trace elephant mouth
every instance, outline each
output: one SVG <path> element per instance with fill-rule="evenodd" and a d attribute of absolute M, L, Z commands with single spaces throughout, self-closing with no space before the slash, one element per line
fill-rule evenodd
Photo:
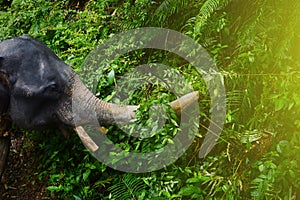
<path fill-rule="evenodd" d="M 17 126 L 25 129 L 34 130 L 40 130 L 52 128 L 56 127 L 56 123 L 61 123 L 58 118 L 56 114 L 54 109 L 38 109 L 33 111 L 33 110 L 21 108 L 23 107 L 21 106 L 26 107 L 26 105 L 15 105 L 10 110 L 10 116 L 12 120 Z"/>
<path fill-rule="evenodd" d="M 21 127 L 25 129 L 32 130 L 42 130 L 52 128 L 56 126 L 56 122 L 54 120 L 50 119 L 39 119 L 35 118 L 33 119 L 29 119 L 23 120 L 25 119 L 20 119 L 17 117 L 18 118 L 13 118 L 14 123 L 19 127 Z"/>

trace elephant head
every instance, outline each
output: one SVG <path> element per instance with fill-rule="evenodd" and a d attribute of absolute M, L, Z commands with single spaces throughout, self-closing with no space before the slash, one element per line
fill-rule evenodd
<path fill-rule="evenodd" d="M 54 125 L 56 123 L 55 114 L 59 109 L 60 100 L 67 98 L 64 90 L 70 86 L 69 81 L 73 73 L 71 69 L 63 62 L 45 45 L 30 37 L 25 36 L 6 40 L 0 43 L 0 72 L 2 75 L 1 91 L 4 91 L 1 96 L 0 104 L 8 106 L 1 109 L 8 112 L 13 122 L 23 128 L 36 129 Z M 9 98 L 9 104 L 5 103 Z M 6 85 L 3 84 L 4 81 Z"/>
<path fill-rule="evenodd" d="M 82 107 L 77 109 L 83 113 L 92 109 L 97 108 L 99 121 L 102 125 L 113 124 L 112 115 L 114 109 L 120 112 L 120 120 L 122 120 L 124 114 L 128 117 L 132 114 L 126 115 L 126 112 L 131 112 L 136 107 L 121 107 L 98 100 L 83 84 L 71 68 L 57 57 L 52 50 L 42 43 L 28 36 L 23 36 L 6 40 L 0 43 L 0 71 L 1 75 L 0 92 L 1 112 L 8 112 L 13 122 L 20 127 L 28 129 L 41 129 L 55 126 L 62 123 L 68 126 L 74 126 L 74 117 L 72 113 L 72 96 L 74 101 L 81 101 Z M 85 114 L 84 116 L 76 116 L 78 125 L 88 123 L 90 118 Z"/>

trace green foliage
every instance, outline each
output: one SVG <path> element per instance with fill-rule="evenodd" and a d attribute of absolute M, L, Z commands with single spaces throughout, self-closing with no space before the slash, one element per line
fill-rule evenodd
<path fill-rule="evenodd" d="M 165 0 L 160 3 L 156 3 L 156 5 L 154 8 L 153 15 L 149 17 L 148 22 L 151 26 L 161 26 L 167 28 L 175 29 L 177 30 L 181 28 L 184 24 L 187 19 L 193 15 L 196 11 L 195 3 L 191 3 L 193 2 L 189 0 Z"/>
<path fill-rule="evenodd" d="M 196 16 L 195 25 L 195 32 L 199 32 L 203 26 L 211 16 L 213 14 L 218 10 L 216 9 L 224 9 L 224 7 L 231 1 L 229 0 L 208 0 L 204 2 L 200 9 L 200 11 L 198 15 Z"/>
<path fill-rule="evenodd" d="M 103 175 L 101 174 L 106 171 L 106 166 L 102 164 L 93 158 L 84 147 L 75 135 L 71 139 L 66 142 L 61 142 L 65 140 L 59 132 L 36 132 L 36 133 L 28 135 L 35 143 L 40 144 L 37 150 L 41 153 L 39 166 L 40 172 L 38 177 L 41 181 L 44 177 L 48 178 L 49 185 L 46 189 L 57 197 L 62 198 L 66 197 L 78 199 L 100 199 L 104 196 L 97 194 L 96 191 L 110 184 L 112 180 L 108 175 L 109 174 Z"/>
<path fill-rule="evenodd" d="M 120 179 L 120 181 L 119 181 L 112 186 L 108 188 L 108 190 L 110 193 L 109 197 L 111 198 L 109 199 L 116 199 L 120 200 L 131 199 L 143 199 L 143 196 L 145 196 L 146 189 L 145 185 L 146 186 L 142 179 L 137 176 L 135 176 L 131 174 L 124 174 Z"/>
<path fill-rule="evenodd" d="M 195 141 L 184 155 L 173 164 L 157 172 L 137 175 L 129 174 L 121 174 L 107 167 L 96 160 L 85 150 L 77 136 L 66 142 L 59 134 L 52 131 L 44 132 L 27 133 L 38 146 L 37 151 L 41 151 L 38 179 L 48 180 L 48 190 L 55 197 L 62 199 L 291 199 L 298 199 L 300 195 L 300 162 L 299 157 L 300 143 L 299 136 L 300 122 L 298 118 L 300 113 L 299 78 L 299 53 L 296 48 L 299 44 L 299 0 L 285 0 L 271 1 L 263 0 L 245 1 L 217 0 L 170 0 L 156 1 L 146 0 L 124 1 L 114 0 L 78 2 L 73 0 L 59 1 L 44 1 L 14 0 L 11 6 L 0 2 L 0 39 L 26 34 L 36 37 L 43 41 L 78 72 L 87 54 L 112 35 L 130 29 L 145 26 L 156 26 L 170 28 L 185 33 L 204 46 L 216 63 L 224 78 L 227 98 L 227 111 L 225 127 L 215 149 L 204 159 L 200 160 L 197 155 L 210 122 L 210 98 L 204 81 L 191 64 L 171 53 L 152 49 L 135 51 L 127 54 L 104 66 L 100 78 L 88 77 L 85 81 L 89 87 L 96 81 L 94 92 L 100 98 L 118 103 L 140 104 L 137 121 L 148 128 L 143 134 L 152 134 L 146 139 L 134 137 L 115 127 L 108 127 L 108 137 L 117 145 L 126 151 L 147 152 L 159 149 L 170 143 L 179 130 L 179 120 L 167 105 L 175 96 L 165 85 L 157 80 L 145 77 L 128 76 L 123 85 L 118 82 L 122 76 L 139 65 L 147 63 L 161 63 L 171 67 L 173 71 L 162 72 L 169 78 L 179 73 L 201 94 L 199 103 L 201 112 L 200 124 Z M 151 118 L 151 106 L 163 103 L 165 112 L 163 119 Z M 137 126 L 126 127 L 132 135 Z M 126 94 L 128 98 L 124 100 L 118 93 Z M 161 121 L 166 121 L 165 126 L 160 128 Z M 140 79 L 146 81 L 138 86 Z"/>
<path fill-rule="evenodd" d="M 275 149 L 267 154 L 262 158 L 255 163 L 252 167 L 254 170 L 251 171 L 254 178 L 251 183 L 251 196 L 257 199 L 292 199 L 298 194 L 299 186 L 299 179 L 300 171 L 298 166 L 300 162 L 299 158 L 298 153 L 300 146 L 299 140 L 298 133 L 293 133 L 290 141 L 282 140 L 278 142 Z"/>

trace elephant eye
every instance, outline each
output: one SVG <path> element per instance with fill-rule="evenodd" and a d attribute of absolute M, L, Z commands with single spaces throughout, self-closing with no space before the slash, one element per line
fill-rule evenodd
<path fill-rule="evenodd" d="M 59 93 L 59 88 L 57 84 L 58 83 L 53 83 L 55 82 L 51 83 L 46 87 L 46 91 L 50 93 Z"/>
<path fill-rule="evenodd" d="M 48 89 L 52 90 L 56 90 L 57 88 L 57 84 L 55 83 L 53 83 L 49 85 L 48 88 Z"/>
<path fill-rule="evenodd" d="M 46 86 L 44 93 L 43 91 L 42 95 L 44 98 L 52 101 L 53 100 L 57 100 L 61 97 L 62 93 L 60 88 L 59 87 L 57 83 L 52 83 L 48 85 L 47 84 L 47 88 Z"/>

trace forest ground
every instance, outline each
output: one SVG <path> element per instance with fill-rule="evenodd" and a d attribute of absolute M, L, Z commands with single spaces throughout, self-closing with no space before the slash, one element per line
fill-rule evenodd
<path fill-rule="evenodd" d="M 13 199 L 34 199 L 38 200 L 43 199 L 55 199 L 55 197 L 50 195 L 46 190 L 47 184 L 47 180 L 38 180 L 37 174 L 39 173 L 37 156 L 40 152 L 37 151 L 33 148 L 24 148 L 24 145 L 32 144 L 29 139 L 25 137 L 25 135 L 20 132 L 13 135 L 11 142 L 11 147 L 7 165 L 3 176 L 0 185 L 0 200 Z"/>

